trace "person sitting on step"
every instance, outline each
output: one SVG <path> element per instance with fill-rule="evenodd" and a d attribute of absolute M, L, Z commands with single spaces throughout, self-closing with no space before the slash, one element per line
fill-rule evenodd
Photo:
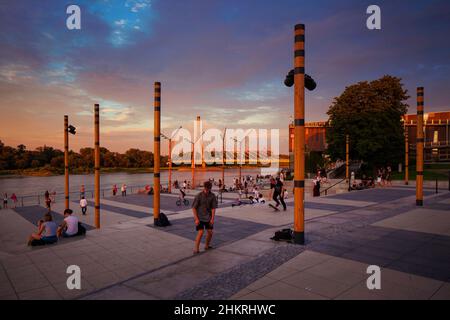
<path fill-rule="evenodd" d="M 28 245 L 32 244 L 33 240 L 41 240 L 45 244 L 49 244 L 57 242 L 58 238 L 57 237 L 57 226 L 52 217 L 51 213 L 46 213 L 43 220 L 38 220 L 38 229 L 37 233 L 32 233 L 28 240 Z"/>
<path fill-rule="evenodd" d="M 78 234 L 78 218 L 72 215 L 73 211 L 70 209 L 66 209 L 64 212 L 64 220 L 60 226 L 57 231 L 57 236 L 67 238 L 75 236 Z"/>

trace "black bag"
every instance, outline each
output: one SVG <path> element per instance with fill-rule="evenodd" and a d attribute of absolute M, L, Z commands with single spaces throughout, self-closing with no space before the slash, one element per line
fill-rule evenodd
<path fill-rule="evenodd" d="M 86 234 L 86 228 L 83 226 L 81 222 L 78 222 L 78 231 L 77 236 L 84 235 Z"/>
<path fill-rule="evenodd" d="M 33 239 L 30 244 L 30 245 L 34 247 L 35 246 L 42 246 L 56 243 L 57 241 L 58 240 L 50 241 L 45 241 L 41 239 Z"/>
<path fill-rule="evenodd" d="M 271 240 L 278 241 L 291 241 L 293 238 L 292 230 L 290 229 L 281 229 L 283 230 L 276 231 L 274 237 L 271 238 Z"/>
<path fill-rule="evenodd" d="M 162 212 L 160 212 L 159 217 L 159 219 L 155 220 L 154 223 L 155 226 L 162 227 L 170 226 L 171 224 L 166 215 Z"/>

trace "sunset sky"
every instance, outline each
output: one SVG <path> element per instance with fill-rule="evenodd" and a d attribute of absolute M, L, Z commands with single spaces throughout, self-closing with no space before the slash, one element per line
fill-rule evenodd
<path fill-rule="evenodd" d="M 122 152 L 132 147 L 151 151 L 153 136 L 153 82 L 162 82 L 162 130 L 167 134 L 179 126 L 190 128 L 196 116 L 200 114 L 206 127 L 222 128 L 277 128 L 281 130 L 281 153 L 287 153 L 287 128 L 293 109 L 293 88 L 284 87 L 283 79 L 293 65 L 293 30 L 296 23 L 306 23 L 306 72 L 316 79 L 318 86 L 314 92 L 306 92 L 306 121 L 325 120 L 327 110 L 333 99 L 349 85 L 359 81 L 376 79 L 386 74 L 400 77 L 412 96 L 410 112 L 415 112 L 414 95 L 416 86 L 425 86 L 425 111 L 450 111 L 450 1 L 375 1 L 229 0 L 83 0 L 61 1 L 1 0 L 0 7 L 0 138 L 5 144 L 15 146 L 22 143 L 30 149 L 46 144 L 62 149 L 63 115 L 68 113 L 71 124 L 77 127 L 77 135 L 71 138 L 71 148 L 78 151 L 80 147 L 93 146 L 93 104 L 100 103 L 102 121 L 101 144 L 111 150 Z M 366 29 L 366 9 L 371 3 L 381 6 L 382 30 Z M 81 30 L 67 30 L 66 25 L 66 7 L 75 3 L 81 7 Z"/>

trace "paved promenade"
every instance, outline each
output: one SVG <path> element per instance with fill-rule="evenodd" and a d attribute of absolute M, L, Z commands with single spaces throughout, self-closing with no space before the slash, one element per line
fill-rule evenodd
<path fill-rule="evenodd" d="M 293 200 L 288 198 L 288 211 L 275 212 L 266 205 L 248 205 L 231 208 L 231 197 L 225 199 L 218 211 L 213 242 L 215 249 L 193 256 L 192 252 L 195 233 L 191 209 L 174 205 L 177 195 L 162 195 L 162 211 L 167 213 L 173 225 L 166 228 L 154 228 L 151 215 L 152 197 L 140 195 L 102 199 L 102 228 L 98 230 L 91 228 L 94 224 L 92 202 L 89 207 L 87 216 L 77 215 L 89 230 L 86 236 L 44 247 L 28 248 L 25 244 L 27 235 L 35 229 L 35 219 L 46 210 L 41 207 L 28 207 L 0 211 L 0 299 L 437 299 L 450 299 L 450 193 L 444 190 L 435 195 L 432 189 L 426 189 L 423 209 L 415 206 L 415 190 L 411 187 L 397 187 L 357 191 L 306 200 L 306 246 L 300 246 L 270 240 L 276 230 L 293 225 Z M 82 290 L 68 290 L 66 284 L 66 268 L 73 263 L 81 268 Z M 381 290 L 368 290 L 366 285 L 368 265 L 378 265 L 381 269 Z M 61 202 L 52 207 L 54 217 L 59 219 L 64 207 Z"/>

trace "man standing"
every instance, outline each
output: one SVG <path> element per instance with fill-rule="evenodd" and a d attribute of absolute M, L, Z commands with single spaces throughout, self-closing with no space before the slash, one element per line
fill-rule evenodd
<path fill-rule="evenodd" d="M 279 177 L 277 177 L 276 180 L 273 191 L 273 199 L 276 203 L 276 205 L 277 209 L 281 202 L 284 211 L 288 210 L 287 209 L 286 204 L 284 201 L 283 195 L 284 191 L 283 183 L 281 181 Z"/>
<path fill-rule="evenodd" d="M 215 195 L 211 192 L 212 184 L 209 180 L 204 183 L 204 188 L 195 198 L 192 206 L 194 218 L 196 226 L 197 234 L 195 242 L 194 254 L 200 253 L 199 248 L 205 228 L 207 230 L 207 234 L 205 244 L 205 250 L 211 249 L 210 243 L 212 238 L 215 213 L 217 206 L 217 200 Z"/>

